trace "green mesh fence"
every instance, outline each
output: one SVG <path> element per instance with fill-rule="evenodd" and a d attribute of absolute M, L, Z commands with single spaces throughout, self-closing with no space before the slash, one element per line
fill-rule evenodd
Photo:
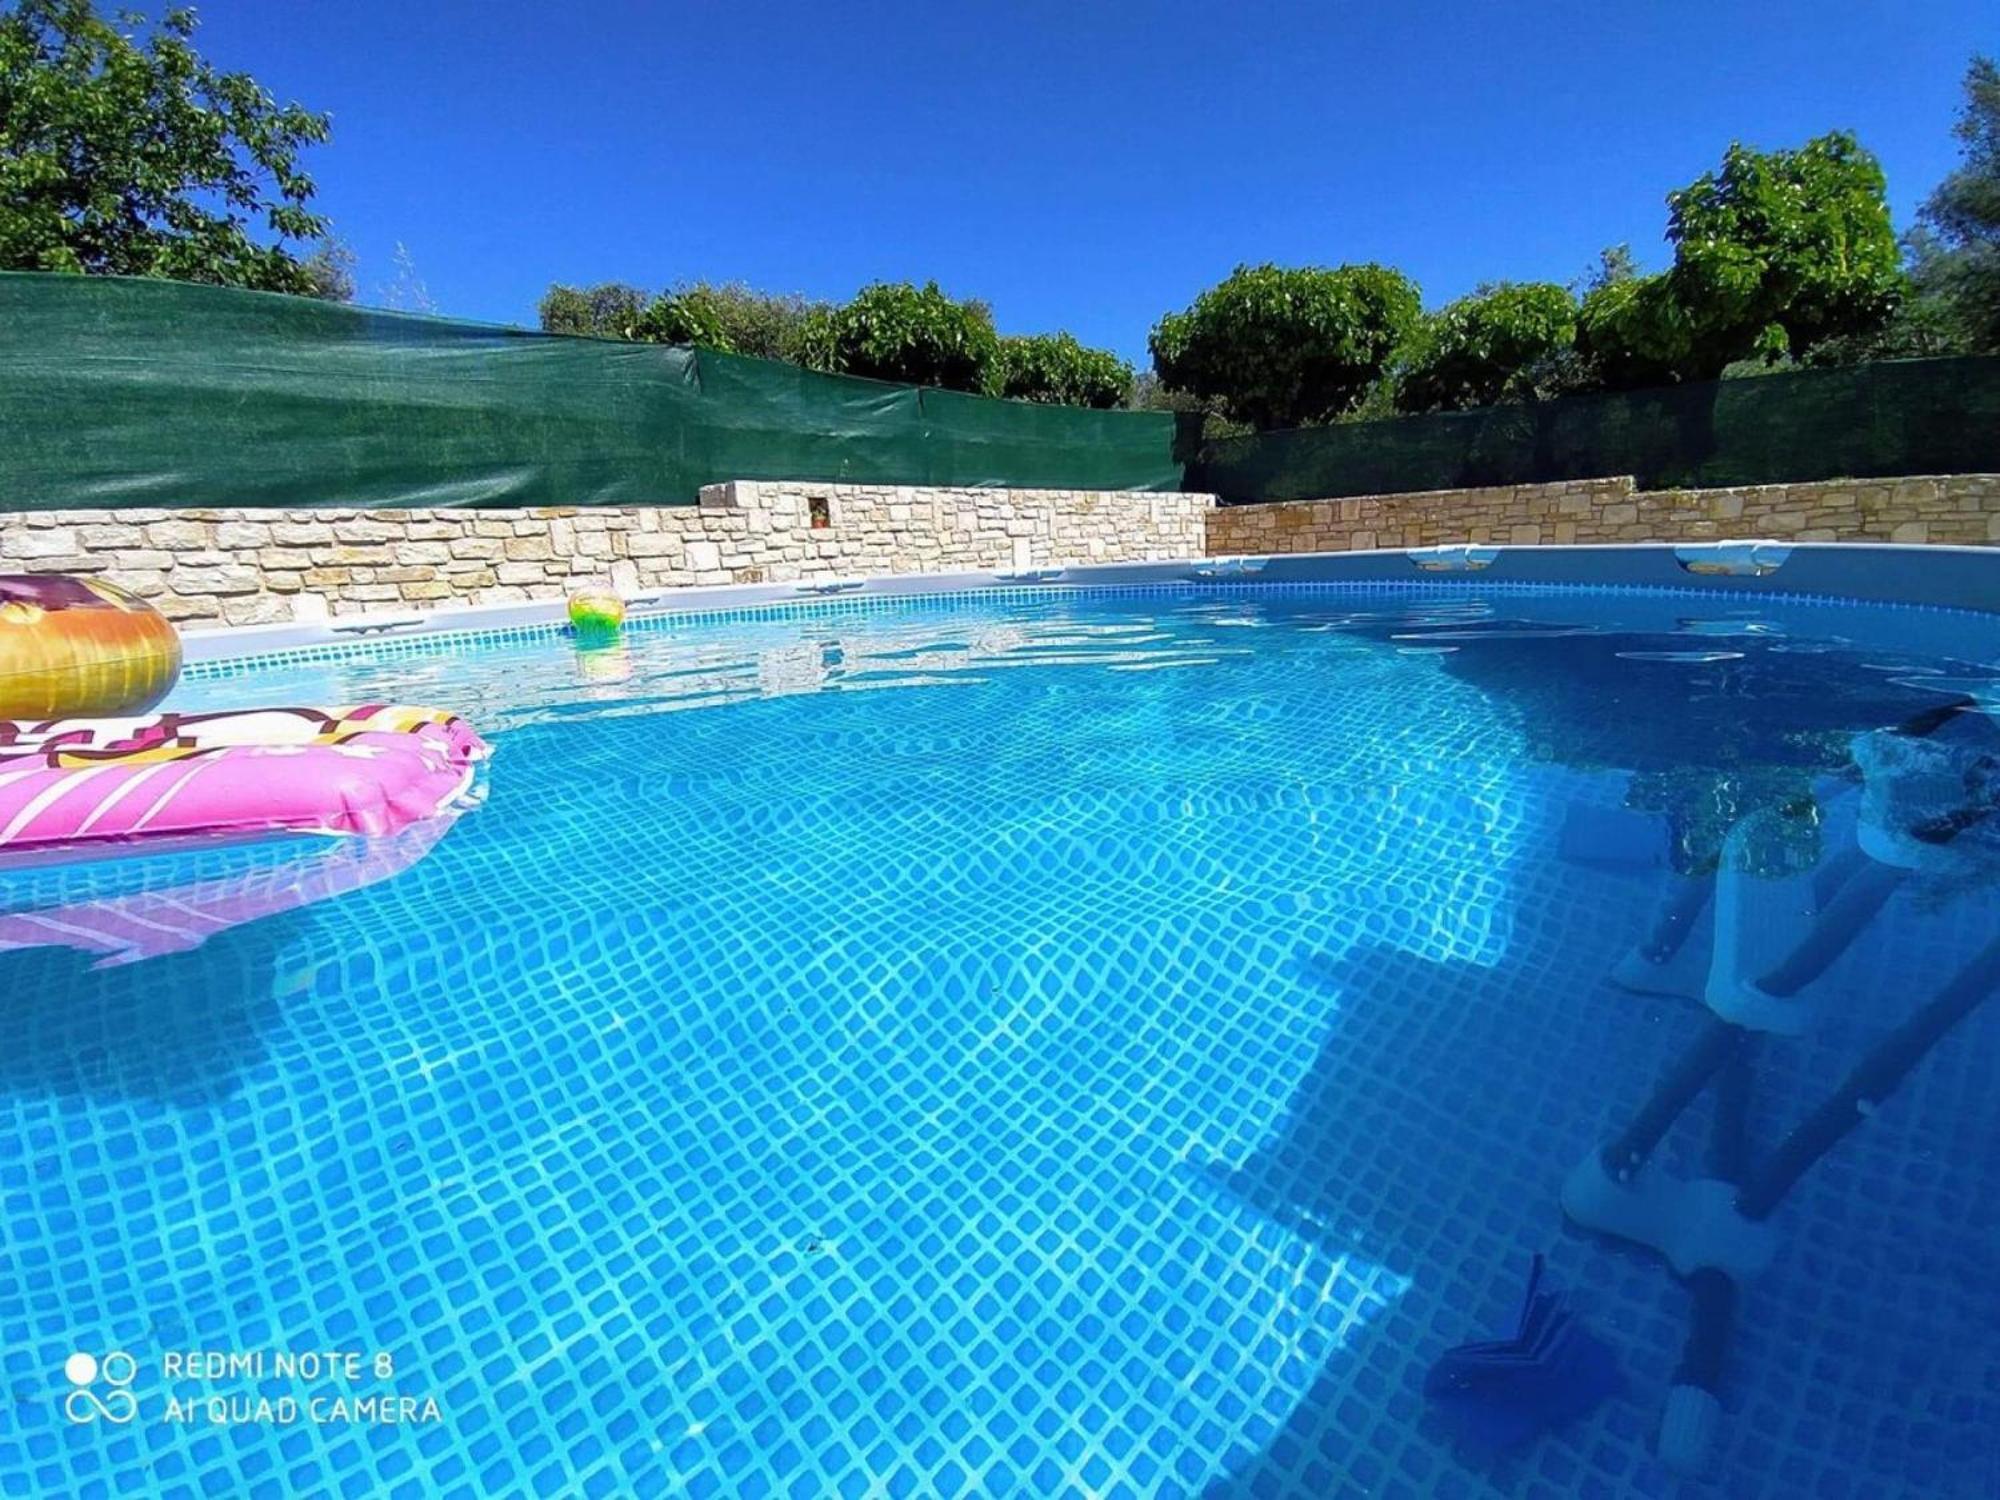
<path fill-rule="evenodd" d="M 0 510 L 138 506 L 406 507 L 691 503 L 701 485 L 737 478 L 786 478 L 930 485 L 1174 489 L 1182 482 L 1174 415 L 1044 407 L 808 372 L 784 364 L 667 347 L 571 338 L 167 281 L 0 273 Z"/>
<path fill-rule="evenodd" d="M 1633 474 L 1645 489 L 1761 484 L 1834 478 L 2000 471 L 2000 357 L 1969 357 L 1883 363 L 1565 399 L 1543 403 L 1252 435 L 1209 442 L 1189 466 L 1187 486 L 1241 502 L 1383 494 Z"/>

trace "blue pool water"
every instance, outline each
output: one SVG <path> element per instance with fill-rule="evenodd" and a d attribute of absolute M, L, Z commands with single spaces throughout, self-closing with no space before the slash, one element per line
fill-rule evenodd
<path fill-rule="evenodd" d="M 1655 1257 L 1566 1224 L 1562 1179 L 1625 1122 L 1708 1019 L 1696 1001 L 1612 985 L 1666 891 L 1713 868 L 1726 831 L 1759 808 L 1784 809 L 1777 862 L 1823 863 L 1854 840 L 1853 735 L 1960 704 L 1913 796 L 1990 797 L 2000 621 L 1964 614 L 1691 594 L 1229 587 L 946 601 L 633 630 L 622 648 L 583 655 L 564 639 L 396 645 L 393 654 L 228 671 L 184 682 L 175 707 L 398 699 L 460 708 L 496 745 L 485 801 L 437 838 L 384 847 L 281 843 L 0 875 L 0 912 L 51 918 L 0 954 L 0 1495 L 450 1495 L 1989 1496 L 2000 1492 L 2000 1000 L 1972 1012 L 1778 1207 L 1776 1260 L 1743 1294 L 1710 1477 L 1670 1476 L 1652 1442 L 1688 1323 L 1688 1294 Z M 1970 825 L 1941 869 L 1907 881 L 1812 990 L 1826 1024 L 1758 1052 L 1749 1130 L 1760 1154 L 2000 929 L 2000 840 Z M 1447 1347 L 1507 1328 L 1534 1253 L 1619 1361 L 1625 1388 L 1589 1415 L 1499 1459 L 1464 1449 L 1424 1400 L 1424 1372 Z M 277 889 L 323 897 L 147 958 L 143 923 Z M 1698 1104 L 1659 1159 L 1692 1171 L 1708 1124 Z M 275 1367 L 301 1350 L 358 1355 L 358 1367 Z M 102 1362 L 82 1388 L 64 1370 L 78 1350 Z"/>

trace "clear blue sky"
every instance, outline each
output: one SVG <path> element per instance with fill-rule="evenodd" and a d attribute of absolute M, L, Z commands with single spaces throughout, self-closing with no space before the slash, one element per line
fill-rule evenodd
<path fill-rule="evenodd" d="M 1833 127 L 1853 128 L 1884 162 L 1899 226 L 1956 158 L 1950 131 L 1969 54 L 2000 51 L 2000 13 L 1991 0 L 1520 3 L 1145 3 L 875 4 L 860 0 L 572 0 L 205 0 L 200 45 L 221 64 L 249 70 L 275 93 L 333 113 L 334 141 L 312 155 L 322 206 L 359 255 L 362 301 L 377 301 L 401 240 L 443 313 L 532 325 L 536 298 L 551 281 L 625 280 L 652 287 L 699 276 L 842 298 L 870 279 L 936 279 L 950 292 L 989 300 L 1004 333 L 1063 328 L 1143 362 L 1149 326 L 1242 261 L 1392 263 L 1416 278 L 1433 306 L 1490 279 L 1574 279 L 1603 245 L 1627 240 L 1646 265 L 1664 264 L 1662 195 L 1713 165 L 1729 140 L 1786 146 Z"/>

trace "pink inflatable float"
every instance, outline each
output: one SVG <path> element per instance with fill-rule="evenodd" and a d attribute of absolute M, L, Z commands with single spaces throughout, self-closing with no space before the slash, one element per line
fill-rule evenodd
<path fill-rule="evenodd" d="M 247 922 L 310 905 L 389 879 L 416 864 L 442 839 L 459 813 L 455 809 L 388 838 L 315 841 L 275 865 L 191 879 L 107 897 L 86 892 L 71 900 L 57 896 L 0 914 L 0 953 L 23 948 L 63 947 L 95 957 L 92 968 L 103 969 L 193 949 L 219 934 Z M 75 870 L 70 862 L 47 861 L 55 871 Z"/>
<path fill-rule="evenodd" d="M 236 713 L 158 715 L 146 718 L 29 722 L 0 720 L 0 853 L 191 836 L 247 836 L 283 832 L 379 835 L 392 833 L 465 804 L 488 747 L 464 720 L 441 710 L 390 705 L 270 709 Z"/>

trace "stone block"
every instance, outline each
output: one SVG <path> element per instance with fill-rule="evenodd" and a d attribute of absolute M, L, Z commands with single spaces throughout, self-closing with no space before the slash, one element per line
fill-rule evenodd
<path fill-rule="evenodd" d="M 31 529 L 10 525 L 6 532 L 0 535 L 0 557 L 25 561 L 66 557 L 79 553 L 84 547 L 78 529 L 71 527 L 52 527 L 44 529 Z"/>
<path fill-rule="evenodd" d="M 147 539 L 153 546 L 176 552 L 205 548 L 209 543 L 211 529 L 204 523 L 182 519 L 154 522 L 146 527 Z"/>
<path fill-rule="evenodd" d="M 207 597 L 186 598 L 168 592 L 148 600 L 170 620 L 177 622 L 219 618 L 220 608 L 217 600 Z"/>
<path fill-rule="evenodd" d="M 286 622 L 292 617 L 290 601 L 265 594 L 253 596 L 229 599 L 221 602 L 221 616 L 229 625 L 248 625 Z"/>
<path fill-rule="evenodd" d="M 214 543 L 217 548 L 236 550 L 258 550 L 272 542 L 272 528 L 265 524 L 234 520 L 217 522 L 214 529 Z"/>
<path fill-rule="evenodd" d="M 83 546 L 92 550 L 116 548 L 121 549 L 137 548 L 143 545 L 145 538 L 144 530 L 136 525 L 117 523 L 95 523 L 78 526 L 77 531 Z M 4 548 L 0 548 L 0 555 L 4 555 Z"/>
<path fill-rule="evenodd" d="M 218 567 L 176 567 L 168 579 L 169 585 L 176 593 L 185 597 L 200 595 L 240 595 L 260 592 L 263 586 L 263 576 L 257 568 L 243 564 Z"/>

